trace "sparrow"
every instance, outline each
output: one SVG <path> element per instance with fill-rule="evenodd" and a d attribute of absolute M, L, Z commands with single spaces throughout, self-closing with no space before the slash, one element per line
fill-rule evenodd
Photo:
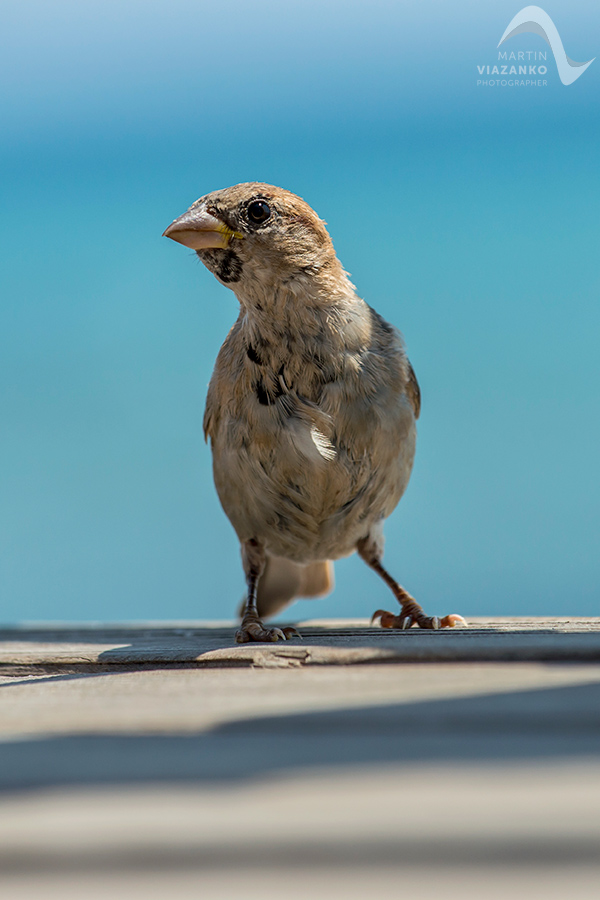
<path fill-rule="evenodd" d="M 296 598 L 324 596 L 334 586 L 332 561 L 356 552 L 387 583 L 400 605 L 399 615 L 378 609 L 373 616 L 383 627 L 436 629 L 464 622 L 461 616 L 430 617 L 382 565 L 384 546 L 383 525 L 407 488 L 415 453 L 416 425 L 421 403 L 419 386 L 399 333 L 360 297 L 337 257 L 325 224 L 301 197 L 265 183 L 244 183 L 204 195 L 168 227 L 163 235 L 191 249 L 222 284 L 234 291 L 240 305 L 239 315 L 220 350 L 208 390 L 204 420 L 205 438 L 211 442 L 214 479 L 219 499 L 240 540 L 247 591 L 236 642 L 277 641 L 299 635 L 294 628 L 266 627 L 262 618 L 275 614 Z"/>

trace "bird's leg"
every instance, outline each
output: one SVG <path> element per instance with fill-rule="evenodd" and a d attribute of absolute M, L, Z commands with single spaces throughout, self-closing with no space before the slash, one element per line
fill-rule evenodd
<path fill-rule="evenodd" d="M 382 565 L 381 560 L 383 554 L 382 541 L 374 539 L 370 536 L 358 542 L 357 549 L 359 555 L 374 571 L 378 573 L 394 594 L 401 606 L 400 616 L 383 610 L 377 610 L 373 615 L 371 621 L 380 620 L 381 627 L 406 630 L 416 623 L 420 628 L 436 630 L 445 627 L 453 627 L 457 624 L 467 624 L 461 616 L 455 614 L 445 616 L 441 619 L 436 616 L 430 617 L 425 614 L 422 608 L 412 596 L 397 583 Z"/>
<path fill-rule="evenodd" d="M 242 543 L 242 557 L 247 586 L 247 597 L 240 627 L 236 632 L 235 637 L 236 643 L 257 642 L 273 642 L 287 639 L 299 633 L 293 628 L 265 628 L 257 610 L 257 589 L 259 580 L 266 566 L 266 555 L 264 547 L 259 541 L 252 539 Z"/>

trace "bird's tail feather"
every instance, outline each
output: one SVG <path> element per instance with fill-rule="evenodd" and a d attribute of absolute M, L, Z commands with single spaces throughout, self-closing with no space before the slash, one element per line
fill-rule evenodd
<path fill-rule="evenodd" d="M 319 561 L 304 566 L 280 557 L 268 556 L 266 568 L 259 581 L 257 597 L 258 614 L 265 617 L 274 615 L 294 600 L 301 597 L 308 598 L 323 596 L 332 590 L 334 581 L 332 561 Z"/>

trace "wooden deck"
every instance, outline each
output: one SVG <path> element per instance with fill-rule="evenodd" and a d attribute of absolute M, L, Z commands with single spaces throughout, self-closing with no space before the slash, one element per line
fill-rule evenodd
<path fill-rule="evenodd" d="M 520 619 L 472 619 L 467 628 L 442 629 L 436 633 L 415 628 L 402 632 L 374 627 L 361 620 L 310 621 L 298 625 L 302 639 L 266 644 L 236 645 L 234 641 L 235 623 L 198 622 L 165 624 L 161 623 L 26 626 L 0 629 L 0 671 L 9 674 L 21 667 L 87 667 L 184 664 L 208 667 L 324 665 L 404 662 L 529 661 L 600 661 L 600 618 Z"/>
<path fill-rule="evenodd" d="M 0 630 L 0 896 L 5 900 L 25 898 L 178 897 L 192 891 L 203 898 L 398 897 L 433 898 L 596 898 L 600 867 L 600 619 L 478 619 L 465 630 L 389 633 L 360 622 L 310 622 L 298 626 L 305 640 L 273 645 L 234 645 L 233 624 L 192 622 L 120 625 L 31 625 Z"/>

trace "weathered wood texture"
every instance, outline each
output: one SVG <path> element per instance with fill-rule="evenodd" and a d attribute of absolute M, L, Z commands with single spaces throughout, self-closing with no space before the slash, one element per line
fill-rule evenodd
<path fill-rule="evenodd" d="M 80 667 L 191 664 L 208 667 L 334 665 L 405 662 L 492 661 L 600 661 L 600 618 L 521 618 L 473 619 L 468 627 L 429 632 L 416 629 L 400 632 L 371 627 L 364 621 L 311 621 L 299 625 L 303 640 L 265 644 L 235 645 L 233 638 L 235 624 L 200 622 L 167 624 L 93 625 L 55 625 L 6 627 L 0 631 L 0 671 L 8 671 L 13 667 L 71 666 Z"/>
<path fill-rule="evenodd" d="M 478 620 L 462 631 L 390 633 L 356 622 L 304 623 L 304 643 L 234 646 L 233 625 L 200 623 L 10 627 L 0 633 L 0 893 L 1 900 L 63 900 L 200 896 L 209 900 L 241 896 L 249 900 L 296 900 L 326 897 L 437 900 L 502 900 L 507 897 L 535 900 L 597 900 L 600 870 L 600 619 L 512 620 Z"/>

